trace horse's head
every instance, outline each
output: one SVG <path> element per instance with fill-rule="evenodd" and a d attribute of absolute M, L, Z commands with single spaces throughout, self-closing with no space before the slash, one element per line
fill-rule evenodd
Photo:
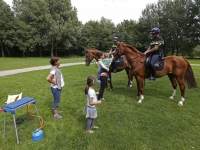
<path fill-rule="evenodd" d="M 98 53 L 99 53 L 103 52 L 94 48 L 89 48 L 91 49 L 85 49 L 85 65 L 88 66 L 89 66 L 92 60 L 95 59 L 97 62 L 98 60 L 97 52 Z"/>
<path fill-rule="evenodd" d="M 93 57 L 91 55 L 93 54 L 91 54 L 89 49 L 85 49 L 85 65 L 88 66 L 89 66 L 91 61 L 92 61 Z"/>
<path fill-rule="evenodd" d="M 114 53 L 114 55 L 120 56 L 125 54 L 125 53 L 123 49 L 123 43 L 118 41 L 116 42 L 117 46 L 116 49 Z"/>

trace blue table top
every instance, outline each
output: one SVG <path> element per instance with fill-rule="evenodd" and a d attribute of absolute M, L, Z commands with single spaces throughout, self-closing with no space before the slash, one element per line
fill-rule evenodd
<path fill-rule="evenodd" d="M 33 98 L 29 97 L 25 97 L 23 98 L 8 104 L 3 107 L 3 111 L 6 112 L 11 112 L 13 115 L 15 112 L 15 110 L 26 105 L 27 105 L 32 102 L 33 103 L 35 104 L 36 102 L 37 101 Z"/>

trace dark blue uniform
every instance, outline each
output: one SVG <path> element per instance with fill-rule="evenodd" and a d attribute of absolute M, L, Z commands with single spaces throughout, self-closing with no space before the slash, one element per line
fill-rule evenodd
<path fill-rule="evenodd" d="M 154 48 L 156 44 L 157 45 L 159 46 L 158 50 L 155 51 L 148 54 L 151 54 L 151 62 L 152 68 L 157 61 L 158 61 L 160 55 L 161 56 L 163 52 L 163 49 L 164 41 L 161 37 L 157 37 L 153 39 L 152 40 L 150 44 L 150 49 Z"/>
<path fill-rule="evenodd" d="M 156 44 L 157 45 L 160 47 L 155 51 L 148 54 L 151 55 L 151 62 L 150 62 L 152 73 L 152 77 L 155 77 L 155 71 L 156 71 L 154 66 L 157 61 L 158 61 L 160 55 L 160 58 L 163 54 L 163 49 L 164 41 L 161 37 L 157 37 L 153 39 L 152 40 L 150 44 L 150 49 L 154 48 Z"/>

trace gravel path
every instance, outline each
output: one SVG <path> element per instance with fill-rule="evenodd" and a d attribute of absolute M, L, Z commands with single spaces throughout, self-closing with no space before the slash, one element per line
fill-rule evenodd
<path fill-rule="evenodd" d="M 38 70 L 50 69 L 51 67 L 51 65 L 48 65 L 46 66 L 32 67 L 28 68 L 18 69 L 12 70 L 0 71 L 0 76 L 4 76 L 16 74 L 20 73 L 33 71 Z M 86 63 L 84 62 L 78 62 L 76 63 L 71 63 L 61 64 L 60 67 L 69 66 L 77 65 L 84 64 Z"/>

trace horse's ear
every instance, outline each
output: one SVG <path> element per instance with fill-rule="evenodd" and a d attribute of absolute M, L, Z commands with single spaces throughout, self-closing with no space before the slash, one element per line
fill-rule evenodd
<path fill-rule="evenodd" d="M 84 49 L 84 52 L 87 53 L 89 51 L 86 49 Z"/>

